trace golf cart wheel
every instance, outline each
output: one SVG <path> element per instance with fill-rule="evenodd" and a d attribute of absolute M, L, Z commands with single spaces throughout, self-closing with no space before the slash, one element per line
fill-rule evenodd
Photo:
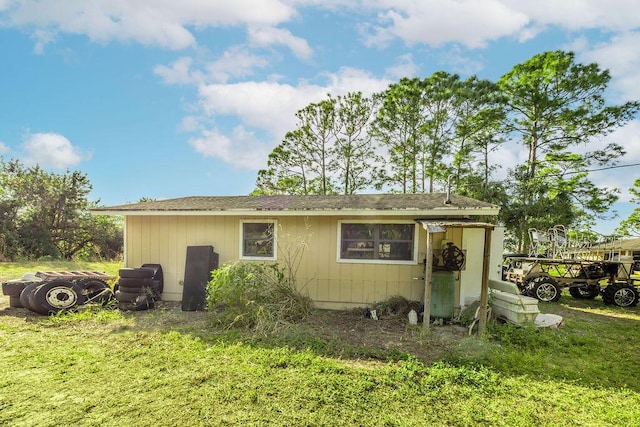
<path fill-rule="evenodd" d="M 533 285 L 533 296 L 540 301 L 545 302 L 555 302 L 559 300 L 561 296 L 561 290 L 557 283 L 548 277 L 539 277 L 534 280 Z"/>
<path fill-rule="evenodd" d="M 84 304 L 85 298 L 82 292 L 82 288 L 78 285 L 71 282 L 59 280 L 46 283 L 34 291 L 30 299 L 32 306 L 36 308 L 36 311 L 42 314 L 49 314 L 71 309 L 79 305 Z"/>
<path fill-rule="evenodd" d="M 574 287 L 569 287 L 569 292 L 572 297 L 576 299 L 593 299 L 599 295 L 599 289 L 585 285 L 584 286 Z"/>
<path fill-rule="evenodd" d="M 617 306 L 624 307 L 632 307 L 638 305 L 638 292 L 636 288 L 628 285 L 624 285 L 617 288 L 613 294 L 613 301 Z"/>

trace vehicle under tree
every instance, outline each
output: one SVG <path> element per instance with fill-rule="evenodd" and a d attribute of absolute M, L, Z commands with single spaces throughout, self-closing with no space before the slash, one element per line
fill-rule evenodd
<path fill-rule="evenodd" d="M 506 255 L 503 270 L 503 279 L 515 283 L 523 294 L 534 297 L 543 302 L 554 302 L 559 300 L 565 288 L 574 299 L 593 299 L 600 295 L 605 304 L 627 307 L 637 306 L 639 299 L 639 292 L 633 277 L 634 259 L 621 257 L 611 245 L 607 260 L 587 259 L 587 254 L 594 254 L 585 244 L 576 245 L 567 237 L 563 227 L 557 226 L 544 233 L 534 229 L 528 230 L 532 244 L 528 254 Z"/>

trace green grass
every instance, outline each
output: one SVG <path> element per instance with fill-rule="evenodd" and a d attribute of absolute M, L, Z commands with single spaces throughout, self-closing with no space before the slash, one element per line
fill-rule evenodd
<path fill-rule="evenodd" d="M 640 426 L 640 385 L 638 341 L 640 337 L 640 310 L 603 306 L 601 300 L 579 301 L 563 296 L 560 303 L 540 304 L 541 311 L 562 314 L 566 326 L 557 330 L 538 330 L 500 326 L 492 327 L 487 339 L 465 339 L 443 352 L 434 364 L 423 364 L 414 354 L 380 349 L 364 351 L 339 347 L 339 337 L 322 338 L 301 327 L 282 328 L 276 338 L 217 328 L 207 313 L 162 309 L 132 314 L 98 309 L 47 318 L 16 315 L 17 310 L 0 310 L 0 425 L 23 426 L 187 426 L 233 425 L 384 426 L 464 426 L 477 425 L 510 426 L 552 425 L 563 426 Z M 424 346 L 435 346 L 434 337 L 418 336 Z M 356 356 L 375 353 L 375 359 Z M 0 265 L 2 278 L 9 269 Z M 2 297 L 2 306 L 6 308 L 8 297 Z"/>

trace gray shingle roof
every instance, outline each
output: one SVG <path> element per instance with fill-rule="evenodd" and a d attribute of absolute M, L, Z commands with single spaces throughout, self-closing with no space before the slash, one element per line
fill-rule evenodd
<path fill-rule="evenodd" d="M 351 211 L 409 211 L 413 212 L 437 210 L 459 215 L 461 210 L 480 210 L 487 215 L 496 215 L 499 207 L 489 203 L 458 195 L 451 195 L 451 203 L 445 204 L 446 197 L 445 193 L 431 193 L 429 194 L 369 194 L 347 195 L 284 195 L 262 196 L 197 196 L 97 208 L 92 210 L 95 214 L 125 214 L 132 213 L 145 214 L 179 212 L 237 212 L 258 211 L 283 212 L 288 211 L 295 212 L 302 211 L 310 213 L 314 211 L 320 212 L 337 211 L 344 213 Z"/>

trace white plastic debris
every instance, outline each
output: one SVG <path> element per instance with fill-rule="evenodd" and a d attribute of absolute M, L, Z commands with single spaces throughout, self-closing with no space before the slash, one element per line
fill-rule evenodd
<path fill-rule="evenodd" d="M 35 273 L 24 273 L 22 277 L 21 276 L 21 280 L 26 281 L 32 281 L 39 280 Z"/>
<path fill-rule="evenodd" d="M 408 320 L 410 325 L 416 325 L 418 320 L 417 312 L 413 309 L 409 311 L 408 316 Z"/>
<path fill-rule="evenodd" d="M 553 329 L 557 328 L 561 326 L 563 322 L 563 317 L 558 315 L 552 314 L 545 314 L 541 313 L 536 316 L 534 321 L 534 325 L 542 328 L 547 327 Z"/>

